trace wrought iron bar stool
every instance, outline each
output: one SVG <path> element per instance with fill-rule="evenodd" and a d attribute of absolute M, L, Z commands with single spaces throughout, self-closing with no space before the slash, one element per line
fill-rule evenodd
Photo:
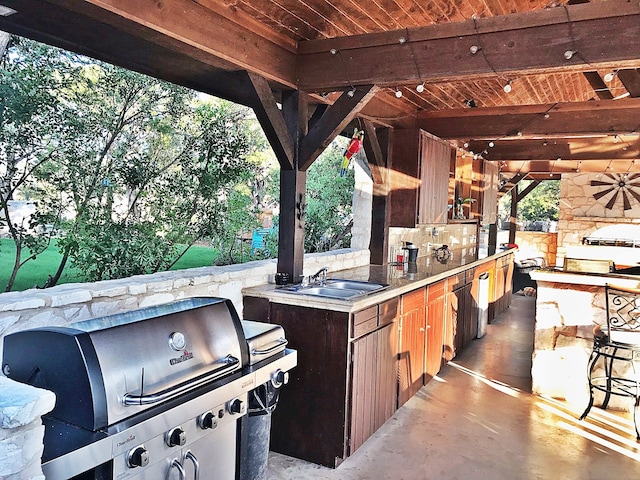
<path fill-rule="evenodd" d="M 606 324 L 595 326 L 593 346 L 588 365 L 588 379 L 590 394 L 590 399 L 587 407 L 579 419 L 583 420 L 588 415 L 594 403 L 594 392 L 599 391 L 605 394 L 600 408 L 606 409 L 612 395 L 623 397 L 629 397 L 634 399 L 634 407 L 633 414 L 637 440 L 640 440 L 640 436 L 638 412 L 640 401 L 640 289 L 630 289 L 625 287 L 606 285 L 605 291 L 607 318 Z"/>

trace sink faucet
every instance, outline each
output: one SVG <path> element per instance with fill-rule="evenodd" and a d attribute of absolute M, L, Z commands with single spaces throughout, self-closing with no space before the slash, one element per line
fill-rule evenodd
<path fill-rule="evenodd" d="M 310 276 L 310 280 L 321 285 L 325 285 L 328 269 L 327 265 L 314 274 L 315 275 Z"/>

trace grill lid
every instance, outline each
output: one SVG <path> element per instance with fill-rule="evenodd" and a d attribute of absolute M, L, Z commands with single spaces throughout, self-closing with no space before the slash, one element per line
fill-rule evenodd
<path fill-rule="evenodd" d="M 230 300 L 215 298 L 193 298 L 107 317 L 99 318 L 73 324 L 68 327 L 48 327 L 18 332 L 5 336 L 3 367 L 7 375 L 15 380 L 51 390 L 57 395 L 56 406 L 51 416 L 94 431 L 106 427 L 163 402 L 242 369 L 248 362 L 247 347 L 239 318 Z"/>

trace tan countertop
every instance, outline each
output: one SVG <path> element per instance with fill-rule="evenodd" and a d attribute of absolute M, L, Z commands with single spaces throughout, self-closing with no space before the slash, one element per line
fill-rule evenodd
<path fill-rule="evenodd" d="M 626 274 L 610 273 L 579 273 L 567 272 L 556 269 L 539 269 L 530 272 L 531 278 L 537 281 L 582 285 L 603 286 L 610 284 L 631 288 L 640 288 L 640 277 Z"/>
<path fill-rule="evenodd" d="M 336 299 L 288 292 L 275 285 L 270 284 L 247 288 L 243 290 L 243 295 L 268 299 L 273 303 L 287 304 L 345 312 L 354 312 L 428 285 L 509 254 L 513 252 L 509 250 L 481 259 L 451 259 L 445 264 L 438 263 L 435 258 L 420 257 L 410 272 L 407 266 L 398 266 L 392 265 L 384 267 L 376 265 L 370 265 L 328 273 L 327 279 L 347 279 L 379 283 L 389 285 L 383 290 L 364 295 L 351 299 Z"/>

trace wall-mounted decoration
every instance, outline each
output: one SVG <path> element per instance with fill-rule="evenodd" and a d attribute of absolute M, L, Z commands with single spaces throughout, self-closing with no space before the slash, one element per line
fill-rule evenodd
<path fill-rule="evenodd" d="M 591 180 L 590 185 L 593 187 L 599 187 L 597 192 L 593 194 L 593 198 L 598 201 L 607 201 L 605 207 L 611 211 L 620 196 L 625 211 L 632 209 L 630 195 L 640 204 L 640 174 L 636 173 L 631 174 L 625 173 L 616 173 L 614 174 L 604 174 L 599 180 Z"/>

